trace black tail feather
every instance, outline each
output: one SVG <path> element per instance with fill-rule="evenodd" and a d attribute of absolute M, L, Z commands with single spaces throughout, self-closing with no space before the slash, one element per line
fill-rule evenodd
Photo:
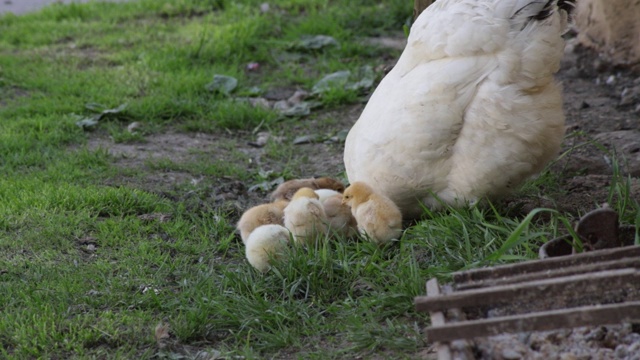
<path fill-rule="evenodd" d="M 573 12 L 576 6 L 576 0 L 558 0 L 558 8 L 561 10 L 566 11 L 567 14 L 570 20 L 572 17 Z"/>
<path fill-rule="evenodd" d="M 558 0 L 558 6 L 560 9 L 565 11 L 569 14 L 571 14 L 576 6 L 576 0 Z"/>
<path fill-rule="evenodd" d="M 570 19 L 575 6 L 576 0 L 547 0 L 545 4 L 542 9 L 538 11 L 535 15 L 527 17 L 529 21 L 540 21 L 545 19 L 549 17 L 553 14 L 556 4 L 561 11 L 565 11 Z M 512 18 L 514 18 L 520 14 L 520 13 L 530 11 L 526 8 L 540 4 L 544 1 L 537 0 L 539 1 L 533 1 L 527 5 L 520 9 L 516 11 Z"/>

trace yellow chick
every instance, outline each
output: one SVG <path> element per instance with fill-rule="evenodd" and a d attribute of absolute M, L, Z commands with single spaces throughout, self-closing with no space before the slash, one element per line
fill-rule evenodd
<path fill-rule="evenodd" d="M 241 217 L 237 224 L 237 228 L 240 233 L 242 241 L 246 244 L 247 239 L 253 230 L 262 225 L 271 224 L 284 225 L 284 209 L 287 205 L 288 201 L 281 200 L 273 203 L 264 204 L 253 207 L 246 211 Z"/>
<path fill-rule="evenodd" d="M 249 236 L 246 241 L 246 257 L 248 261 L 253 267 L 262 272 L 269 270 L 271 266 L 269 260 L 274 259 L 282 258 L 288 245 L 290 237 L 289 231 L 281 225 L 269 224 L 257 227 Z"/>
<path fill-rule="evenodd" d="M 306 244 L 312 243 L 318 235 L 326 234 L 327 230 L 327 216 L 317 194 L 311 188 L 303 187 L 296 192 L 288 205 L 284 208 L 284 226 L 293 234 L 295 242 Z"/>
<path fill-rule="evenodd" d="M 330 189 L 342 193 L 345 188 L 344 184 L 338 180 L 327 177 L 321 177 L 319 178 L 297 179 L 287 181 L 279 185 L 270 196 L 272 201 L 283 200 L 290 200 L 298 190 L 304 187 L 310 188 L 314 190 L 321 189 Z"/>
<path fill-rule="evenodd" d="M 382 244 L 394 239 L 398 239 L 402 233 L 402 216 L 398 207 L 387 197 L 377 193 L 368 185 L 363 182 L 354 182 L 344 191 L 342 202 L 350 207 L 353 215 L 357 222 L 357 226 L 361 233 L 366 234 L 375 243 Z"/>
<path fill-rule="evenodd" d="M 335 195 L 322 198 L 320 200 L 324 208 L 327 218 L 327 224 L 330 230 L 339 236 L 350 237 L 356 235 L 358 230 L 357 227 L 357 223 L 351 211 L 350 207 L 342 202 L 342 194 L 336 193 Z M 316 190 L 317 194 L 320 190 Z"/>

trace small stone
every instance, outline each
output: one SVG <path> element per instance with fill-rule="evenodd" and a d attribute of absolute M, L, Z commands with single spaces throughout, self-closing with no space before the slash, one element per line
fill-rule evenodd
<path fill-rule="evenodd" d="M 578 357 L 571 353 L 564 353 L 560 355 L 560 360 L 578 360 Z"/>
<path fill-rule="evenodd" d="M 634 354 L 640 354 L 640 341 L 637 341 L 633 343 L 627 349 L 629 353 Z"/>
<path fill-rule="evenodd" d="M 598 327 L 590 332 L 590 333 L 586 335 L 585 340 L 590 341 L 600 341 L 604 340 L 605 336 L 606 336 L 607 330 L 605 327 Z"/>
<path fill-rule="evenodd" d="M 622 91 L 621 95 L 621 99 L 619 105 L 622 106 L 634 105 L 640 98 L 640 86 L 636 86 L 632 88 L 626 88 Z"/>
<path fill-rule="evenodd" d="M 129 133 L 133 133 L 141 127 L 141 124 L 138 122 L 131 122 L 127 127 L 127 129 Z"/>
<path fill-rule="evenodd" d="M 515 360 L 520 359 L 524 356 L 520 353 L 512 349 L 504 349 L 501 354 L 502 358 L 506 360 Z"/>
<path fill-rule="evenodd" d="M 291 107 L 287 101 L 286 100 L 282 100 L 275 103 L 274 102 L 273 108 L 274 110 L 282 112 L 287 110 Z"/>
<path fill-rule="evenodd" d="M 259 132 L 255 141 L 253 142 L 249 142 L 249 145 L 256 147 L 264 147 L 267 143 L 271 136 L 272 135 L 268 132 Z"/>
<path fill-rule="evenodd" d="M 261 107 L 265 109 L 270 109 L 271 107 L 271 105 L 268 100 L 261 97 L 257 97 L 259 98 L 250 98 L 249 101 L 252 106 L 257 107 Z"/>
<path fill-rule="evenodd" d="M 629 354 L 627 348 L 627 346 L 620 344 L 615 349 L 615 355 L 617 359 L 625 359 Z"/>
<path fill-rule="evenodd" d="M 257 62 L 251 62 L 246 65 L 246 70 L 249 71 L 255 71 L 259 70 L 260 66 L 261 65 Z"/>

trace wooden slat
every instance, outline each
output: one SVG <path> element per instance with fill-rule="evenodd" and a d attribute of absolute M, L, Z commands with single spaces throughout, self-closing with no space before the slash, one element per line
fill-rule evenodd
<path fill-rule="evenodd" d="M 598 272 L 608 270 L 612 270 L 628 268 L 640 268 L 640 258 L 629 258 L 627 259 L 615 260 L 584 265 L 573 266 L 566 268 L 553 271 L 547 270 L 524 274 L 515 276 L 498 278 L 490 278 L 482 280 L 466 282 L 455 286 L 455 289 L 459 291 L 486 287 L 520 283 L 531 281 L 561 277 L 582 274 Z"/>
<path fill-rule="evenodd" d="M 439 343 L 435 343 L 435 348 L 436 347 L 439 360 L 452 360 L 452 355 L 449 347 L 447 344 Z M 436 278 L 432 278 L 434 279 L 429 280 L 426 285 L 427 295 L 432 297 L 436 297 L 441 295 L 440 287 Z M 440 311 L 434 311 L 430 313 L 430 317 L 432 326 L 441 326 L 445 325 L 445 320 L 444 313 Z"/>
<path fill-rule="evenodd" d="M 528 282 L 523 284 L 515 284 L 463 291 L 459 291 L 446 295 L 434 297 L 417 297 L 415 301 L 416 311 L 440 311 L 449 308 L 462 308 L 472 306 L 479 306 L 516 301 L 521 302 L 525 301 L 532 302 L 546 294 L 570 299 L 581 297 L 584 293 L 602 294 L 623 289 L 632 284 L 640 284 L 640 271 L 633 269 L 625 269 L 604 271 L 594 274 L 583 274 Z"/>
<path fill-rule="evenodd" d="M 601 305 L 541 312 L 523 315 L 509 316 L 480 320 L 446 324 L 441 326 L 435 326 L 426 330 L 426 334 L 429 341 L 445 342 L 463 338 L 471 338 L 483 336 L 491 336 L 509 332 L 543 331 L 564 328 L 614 324 L 623 322 L 640 320 L 640 301 L 621 304 Z"/>
<path fill-rule="evenodd" d="M 626 247 L 589 252 L 582 253 L 569 256 L 558 257 L 541 260 L 533 260 L 520 263 L 472 270 L 454 273 L 453 280 L 456 284 L 460 284 L 471 281 L 478 281 L 491 278 L 498 278 L 558 269 L 581 264 L 589 264 L 606 261 L 635 257 L 640 257 L 640 246 L 626 246 Z"/>

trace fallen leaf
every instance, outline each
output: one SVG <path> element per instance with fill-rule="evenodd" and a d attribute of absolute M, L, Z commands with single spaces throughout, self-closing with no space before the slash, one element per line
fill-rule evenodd
<path fill-rule="evenodd" d="M 194 360 L 213 360 L 220 359 L 222 358 L 222 354 L 220 351 L 211 349 L 213 350 L 201 350 L 195 355 Z"/>
<path fill-rule="evenodd" d="M 134 133 L 137 129 L 141 127 L 141 124 L 138 122 L 131 122 L 127 127 L 128 132 L 130 133 Z"/>
<path fill-rule="evenodd" d="M 282 112 L 286 111 L 291 108 L 291 105 L 285 100 L 281 100 L 276 102 L 273 104 L 273 109 L 277 111 L 282 113 Z"/>
<path fill-rule="evenodd" d="M 167 346 L 167 340 L 171 337 L 170 333 L 169 324 L 164 323 L 160 322 L 155 328 L 154 336 L 158 346 L 161 349 Z"/>
<path fill-rule="evenodd" d="M 127 103 L 123 103 L 125 104 L 122 104 L 116 108 L 110 109 L 106 109 L 101 112 L 102 115 L 117 114 L 122 112 L 126 109 L 127 105 Z"/>
<path fill-rule="evenodd" d="M 257 107 L 261 107 L 266 109 L 270 109 L 271 108 L 271 104 L 270 103 L 267 99 L 260 97 L 256 98 L 249 98 L 249 102 L 252 106 Z"/>
<path fill-rule="evenodd" d="M 305 102 L 301 102 L 292 106 L 287 109 L 281 111 L 281 114 L 285 116 L 294 117 L 308 116 L 311 112 L 311 106 L 309 103 Z"/>
<path fill-rule="evenodd" d="M 261 88 L 257 86 L 254 86 L 246 90 L 246 94 L 250 95 L 251 96 L 257 96 L 261 94 L 263 92 Z"/>
<path fill-rule="evenodd" d="M 331 137 L 326 142 L 341 143 L 345 141 L 349 131 L 345 129 L 340 131 L 335 135 Z"/>
<path fill-rule="evenodd" d="M 98 125 L 99 121 L 104 118 L 119 114 L 125 110 L 128 104 L 122 104 L 116 108 L 108 109 L 103 105 L 95 103 L 88 103 L 84 105 L 87 109 L 99 113 L 93 115 L 89 117 L 84 118 L 76 122 L 76 125 L 80 127 L 84 130 L 92 130 Z"/>
<path fill-rule="evenodd" d="M 263 147 L 266 145 L 271 135 L 269 132 L 259 132 L 257 135 L 256 141 L 247 143 L 251 146 L 258 147 L 258 148 Z"/>
<path fill-rule="evenodd" d="M 332 88 L 344 86 L 348 83 L 348 80 L 351 74 L 351 72 L 347 70 L 335 72 L 325 76 L 314 85 L 312 89 L 312 94 L 319 94 L 327 91 Z"/>
<path fill-rule="evenodd" d="M 253 192 L 259 189 L 265 192 L 267 192 L 273 189 L 284 182 L 284 177 L 280 177 L 276 179 L 271 181 L 264 181 L 258 184 L 256 184 L 252 186 L 248 189 L 249 192 Z"/>
<path fill-rule="evenodd" d="M 106 106 L 101 104 L 95 103 L 87 103 L 86 105 L 85 103 L 85 108 L 94 112 L 101 113 L 106 107 Z"/>
<path fill-rule="evenodd" d="M 96 115 L 77 121 L 75 124 L 84 130 L 93 130 L 98 124 L 100 119 L 100 115 Z"/>
<path fill-rule="evenodd" d="M 339 43 L 333 37 L 325 35 L 317 35 L 315 36 L 307 36 L 303 37 L 300 41 L 294 44 L 294 48 L 305 50 L 318 50 L 330 46 L 339 46 Z"/>
<path fill-rule="evenodd" d="M 303 102 L 303 100 L 309 96 L 309 92 L 302 90 L 296 90 L 294 94 L 290 97 L 287 100 L 288 103 L 294 105 Z"/>
<path fill-rule="evenodd" d="M 215 92 L 227 95 L 231 93 L 236 88 L 238 84 L 238 80 L 234 77 L 223 75 L 217 74 L 213 76 L 213 81 L 205 86 L 208 91 Z"/>
<path fill-rule="evenodd" d="M 357 82 L 346 85 L 347 89 L 359 91 L 367 90 L 373 87 L 375 79 L 375 75 L 372 67 L 367 65 L 361 67 L 356 75 L 359 80 Z"/>
<path fill-rule="evenodd" d="M 317 134 L 310 134 L 312 135 L 308 135 L 300 136 L 294 139 L 293 144 L 296 145 L 313 143 L 322 141 L 323 137 Z"/>

